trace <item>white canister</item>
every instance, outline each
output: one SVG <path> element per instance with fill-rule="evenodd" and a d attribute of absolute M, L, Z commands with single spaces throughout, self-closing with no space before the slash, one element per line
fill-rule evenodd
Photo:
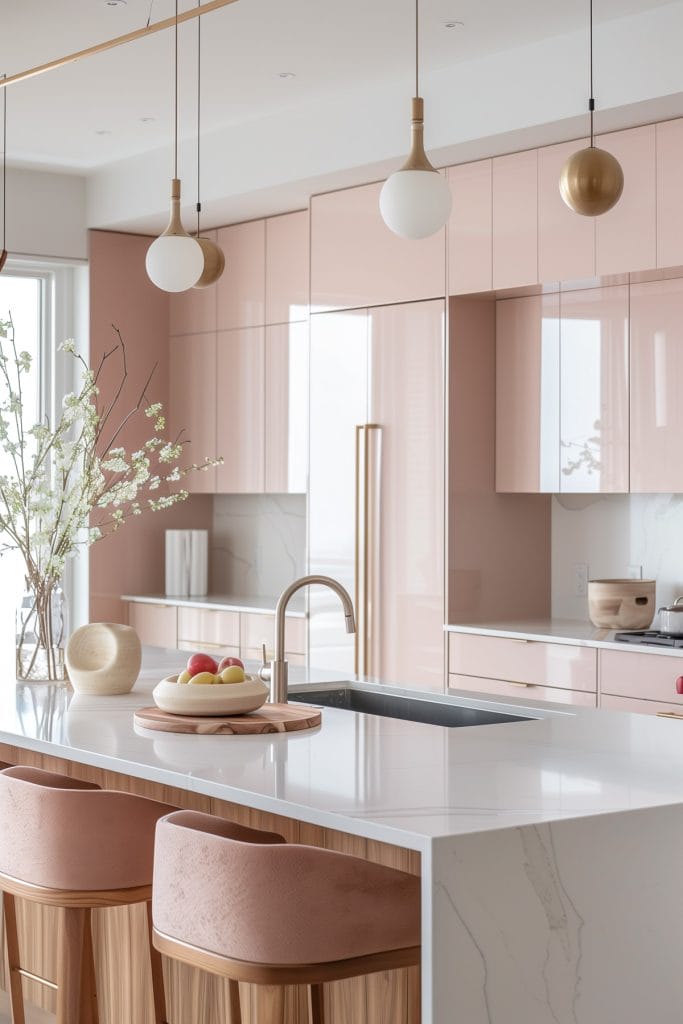
<path fill-rule="evenodd" d="M 206 595 L 208 588 L 208 530 L 167 530 L 165 536 L 165 594 L 170 597 L 200 597 Z"/>

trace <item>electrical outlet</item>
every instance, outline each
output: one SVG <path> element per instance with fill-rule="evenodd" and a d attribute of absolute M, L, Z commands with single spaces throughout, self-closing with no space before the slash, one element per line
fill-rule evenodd
<path fill-rule="evenodd" d="M 588 573 L 588 565 L 585 563 L 577 563 L 573 565 L 574 575 L 574 596 L 583 597 L 587 595 Z"/>
<path fill-rule="evenodd" d="M 643 579 L 643 572 L 642 565 L 634 564 L 628 565 L 628 579 Z"/>

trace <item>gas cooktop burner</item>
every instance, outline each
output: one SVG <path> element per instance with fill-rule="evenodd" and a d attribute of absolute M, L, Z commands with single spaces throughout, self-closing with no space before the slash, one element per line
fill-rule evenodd
<path fill-rule="evenodd" d="M 614 637 L 615 641 L 648 645 L 674 647 L 683 647 L 683 635 L 676 635 L 660 633 L 656 631 L 635 631 L 633 632 L 616 632 Z"/>

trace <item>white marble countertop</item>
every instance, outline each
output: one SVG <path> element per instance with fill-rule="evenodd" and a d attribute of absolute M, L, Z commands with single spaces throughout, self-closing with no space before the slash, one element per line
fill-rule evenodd
<path fill-rule="evenodd" d="M 265 597 L 224 594 L 210 594 L 200 597 L 178 597 L 161 594 L 133 595 L 123 594 L 121 600 L 134 602 L 215 610 L 225 610 L 261 614 L 275 614 L 278 597 Z M 286 616 L 306 618 L 305 597 L 295 595 L 288 606 Z"/>
<path fill-rule="evenodd" d="M 646 716 L 482 697 L 462 693 L 449 697 L 421 694 L 425 699 L 536 715 L 537 719 L 513 723 L 451 729 L 325 708 L 321 728 L 284 735 L 226 736 L 193 736 L 144 731 L 133 725 L 134 708 L 150 704 L 153 685 L 183 660 L 183 654 L 148 647 L 139 680 L 130 695 L 97 698 L 73 695 L 68 687 L 7 683 L 0 692 L 0 741 L 162 783 L 409 848 L 427 850 L 434 839 L 586 816 L 683 802 L 683 723 Z M 333 673 L 292 669 L 293 684 L 336 679 Z M 386 692 L 403 692 L 390 687 L 378 687 Z"/>
<path fill-rule="evenodd" d="M 463 633 L 575 645 L 661 655 L 683 657 L 683 648 L 665 647 L 650 644 L 621 642 L 614 639 L 615 631 L 597 628 L 588 621 L 555 619 L 541 619 L 539 620 L 504 620 L 483 623 L 449 624 L 443 628 L 448 632 Z"/>

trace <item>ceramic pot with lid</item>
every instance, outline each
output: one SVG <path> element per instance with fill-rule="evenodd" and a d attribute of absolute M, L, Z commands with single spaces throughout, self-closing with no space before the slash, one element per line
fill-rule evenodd
<path fill-rule="evenodd" d="M 659 624 L 660 632 L 674 636 L 683 636 L 683 596 L 677 598 L 672 605 L 658 609 L 658 613 L 660 617 Z"/>

